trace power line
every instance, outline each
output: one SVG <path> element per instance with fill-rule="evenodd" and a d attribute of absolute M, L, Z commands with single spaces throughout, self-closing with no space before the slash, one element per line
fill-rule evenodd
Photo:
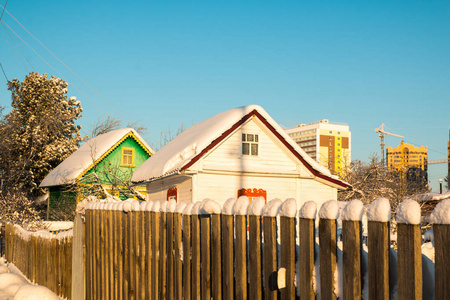
<path fill-rule="evenodd" d="M 8 40 L 7 40 L 5 35 L 4 35 L 2 30 L 0 30 L 0 32 L 7 43 L 11 49 L 16 55 L 28 73 L 29 71 L 25 64 L 20 57 L 13 47 L 11 45 Z"/>
<path fill-rule="evenodd" d="M 6 8 L 6 6 L 8 2 L 8 0 L 6 0 L 6 2 L 3 8 L 2 13 L 0 17 L 0 22 L 2 18 Z"/>
<path fill-rule="evenodd" d="M 0 5 L 6 13 L 14 19 L 27 33 L 31 36 L 44 48 L 56 59 L 63 65 L 80 80 L 93 91 L 113 108 L 124 118 L 131 124 L 136 126 L 135 122 L 132 121 L 126 116 L 110 102 L 104 97 L 96 90 L 85 81 L 76 73 L 69 67 L 63 62 L 52 52 L 38 39 L 17 20 L 9 11 L 5 9 L 6 5 L 6 3 L 4 8 Z M 148 135 L 152 140 L 158 143 L 159 143 L 157 140 Z M 18 36 L 6 23 L 5 24 Z M 43 60 L 34 50 L 33 51 Z M 53 67 L 52 68 L 62 77 Z M 23 39 L 19 37 L 24 43 Z M 108 116 L 110 115 L 105 112 Z M 93 102 L 92 101 L 88 98 L 91 102 Z M 28 44 L 26 44 L 29 48 Z"/>
<path fill-rule="evenodd" d="M 52 69 L 64 80 L 67 82 L 67 81 L 53 66 L 44 59 L 27 43 L 6 23 L 3 19 L 3 22 L 19 39 L 27 46 L 43 61 Z M 69 84 L 73 87 L 100 110 L 108 116 L 110 116 L 110 115 L 96 104 L 88 97 L 75 86 L 73 84 Z"/>
<path fill-rule="evenodd" d="M 7 82 L 9 82 L 9 81 L 5 72 L 1 63 L 0 61 L 0 66 L 2 70 Z"/>
<path fill-rule="evenodd" d="M 7 29 L 3 23 L 2 24 L 2 25 L 5 30 L 8 34 L 9 36 L 14 42 L 19 50 L 25 58 L 28 63 L 31 67 L 32 70 L 36 70 L 35 69 L 33 65 L 30 61 L 27 56 L 22 50 L 20 46 L 11 34 L 9 30 L 7 30 Z"/>

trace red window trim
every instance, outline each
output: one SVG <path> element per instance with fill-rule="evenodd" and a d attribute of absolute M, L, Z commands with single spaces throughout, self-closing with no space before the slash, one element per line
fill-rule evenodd
<path fill-rule="evenodd" d="M 176 202 L 177 200 L 177 188 L 175 187 L 173 188 L 171 188 L 167 190 L 167 201 L 169 201 L 170 197 L 173 197 L 174 195 Z"/>
<path fill-rule="evenodd" d="M 251 188 L 247 189 L 243 188 L 239 190 L 238 189 L 237 197 L 244 196 L 255 198 L 256 197 L 264 197 L 266 204 L 267 202 L 267 194 L 266 190 L 254 188 L 253 189 Z"/>

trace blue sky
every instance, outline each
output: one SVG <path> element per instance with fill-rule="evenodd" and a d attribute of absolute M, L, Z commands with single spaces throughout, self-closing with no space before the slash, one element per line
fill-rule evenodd
<path fill-rule="evenodd" d="M 75 96 L 83 103 L 84 115 L 80 122 L 86 132 L 95 121 L 106 116 L 105 112 L 118 119 L 137 121 L 149 127 L 148 143 L 159 142 L 161 132 L 178 128 L 182 123 L 189 126 L 224 110 L 248 104 L 260 104 L 278 123 L 288 127 L 325 118 L 331 121 L 348 123 L 352 132 L 352 158 L 367 161 L 371 153 L 380 153 L 379 138 L 374 129 L 384 123 L 387 130 L 405 136 L 406 142 L 429 147 L 429 159 L 446 158 L 450 119 L 450 1 L 307 1 L 175 1 L 25 1 L 9 0 L 5 8 L 49 49 L 99 93 L 101 97 L 84 84 L 42 47 L 5 12 L 3 19 L 15 32 L 58 71 L 71 85 L 68 95 Z M 9 46 L 0 35 L 0 60 L 8 77 L 23 80 L 29 70 L 59 76 L 17 37 L 1 24 L 0 29 L 18 55 Z M 438 179 L 446 176 L 447 164 L 429 166 L 429 178 L 435 191 Z M 0 105 L 10 104 L 10 94 L 6 87 L 6 79 L 0 73 Z M 397 146 L 401 139 L 387 136 L 385 146 Z M 102 97 L 108 100 L 115 108 L 109 105 Z"/>

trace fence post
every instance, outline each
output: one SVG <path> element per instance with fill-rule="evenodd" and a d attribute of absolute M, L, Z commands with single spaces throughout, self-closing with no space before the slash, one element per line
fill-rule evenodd
<path fill-rule="evenodd" d="M 338 201 L 332 200 L 323 203 L 319 212 L 319 245 L 320 267 L 320 283 L 321 299 L 327 300 L 328 299 L 336 299 L 337 295 L 334 293 L 335 277 L 334 275 L 337 270 L 337 255 L 336 232 L 336 222 L 337 214 L 339 210 L 337 202 Z"/>
<path fill-rule="evenodd" d="M 313 282 L 315 263 L 315 222 L 317 207 L 316 203 L 313 201 L 307 201 L 302 207 L 299 212 L 299 254 L 300 297 L 300 299 L 305 299 L 314 300 L 315 296 Z"/>
<path fill-rule="evenodd" d="M 150 259 L 147 253 L 149 251 L 147 247 L 148 243 L 147 243 L 149 232 L 146 231 L 145 222 L 146 213 L 145 213 L 147 202 L 141 202 L 140 207 L 138 219 L 137 240 L 139 247 L 139 280 L 137 284 L 139 288 L 139 294 L 137 295 L 137 299 L 145 299 L 147 294 L 149 291 L 146 285 L 147 284 L 146 277 L 147 272 L 146 271 L 146 260 Z"/>
<path fill-rule="evenodd" d="M 186 205 L 186 203 L 180 202 L 177 206 L 174 215 L 174 274 L 174 278 L 173 278 L 175 286 L 175 299 L 180 300 L 183 298 L 183 285 L 182 287 L 183 279 L 183 264 L 181 255 L 182 247 L 182 224 L 181 213 Z"/>
<path fill-rule="evenodd" d="M 153 259 L 152 257 L 154 254 L 152 250 L 152 225 L 151 227 L 152 221 L 152 215 L 151 211 L 153 202 L 146 202 L 146 204 L 143 213 L 143 227 L 142 231 L 144 235 L 145 251 L 145 256 L 144 261 L 145 265 L 144 282 L 145 290 L 144 299 L 151 299 L 153 291 L 152 288 L 152 280 L 153 282 L 152 273 Z"/>
<path fill-rule="evenodd" d="M 263 208 L 265 204 L 265 199 L 262 197 L 256 197 L 250 204 L 248 208 L 249 234 L 249 249 L 251 249 L 251 255 L 249 255 L 249 297 L 252 299 L 262 299 L 263 295 L 262 278 L 262 252 L 261 229 L 261 217 Z"/>
<path fill-rule="evenodd" d="M 402 202 L 397 208 L 396 221 L 397 219 L 397 231 L 398 253 L 397 257 L 398 267 L 398 300 L 404 300 L 413 299 L 418 300 L 422 299 L 422 263 L 421 242 L 420 219 L 421 215 L 420 206 L 416 201 L 408 199 Z"/>
<path fill-rule="evenodd" d="M 436 206 L 431 215 L 430 219 L 433 224 L 433 228 L 435 248 L 435 299 L 438 300 L 450 299 L 450 270 L 448 260 L 450 256 L 450 204 L 450 200 L 443 200 Z"/>
<path fill-rule="evenodd" d="M 202 209 L 202 213 L 207 215 L 210 221 L 207 225 L 211 234 L 205 233 L 202 232 L 202 240 L 206 238 L 209 239 L 210 252 L 209 250 L 206 255 L 210 256 L 210 277 L 210 282 L 209 286 L 211 291 L 206 293 L 206 299 L 210 299 L 210 295 L 213 299 L 222 300 L 222 270 L 221 265 L 222 261 L 221 234 L 221 206 L 216 202 L 209 199 L 203 200 Z M 203 222 L 202 224 L 202 231 L 203 229 Z"/>
<path fill-rule="evenodd" d="M 166 258 L 167 252 L 167 218 L 166 220 L 167 212 L 166 214 L 167 201 L 163 201 L 161 205 L 161 209 L 159 219 L 160 223 L 159 240 L 159 254 L 160 252 L 159 259 L 159 294 L 158 299 L 166 299 L 167 279 L 166 274 L 167 276 L 167 256 Z"/>
<path fill-rule="evenodd" d="M 151 299 L 158 299 L 159 293 L 159 262 L 160 248 L 159 250 L 160 242 L 159 238 L 160 228 L 159 229 L 160 221 L 160 201 L 155 201 L 152 206 L 151 218 L 152 220 L 151 227 L 152 225 L 152 236 L 151 234 L 152 242 L 152 285 L 151 289 L 152 291 L 152 295 Z"/>
<path fill-rule="evenodd" d="M 211 238 L 210 233 L 211 235 L 210 215 L 206 214 L 202 214 L 200 217 L 201 227 L 201 287 L 201 299 L 208 300 L 211 298 Z"/>
<path fill-rule="evenodd" d="M 223 270 L 223 298 L 227 300 L 235 299 L 234 286 L 234 234 L 233 217 L 233 213 L 232 208 L 236 200 L 231 198 L 224 203 L 223 208 L 221 224 L 222 228 Z"/>
<path fill-rule="evenodd" d="M 281 251 L 281 268 L 286 268 L 285 281 L 285 288 L 280 289 L 281 299 L 289 299 L 294 300 L 296 295 L 294 282 L 295 274 L 295 216 L 297 211 L 296 200 L 291 198 L 283 202 L 280 208 L 280 237 L 281 243 L 280 247 Z"/>
<path fill-rule="evenodd" d="M 200 271 L 201 267 L 200 260 L 201 262 L 200 243 L 200 225 L 199 208 L 202 202 L 196 202 L 192 209 L 192 270 L 192 299 L 196 299 L 199 300 L 201 295 L 201 282 Z"/>
<path fill-rule="evenodd" d="M 368 219 L 368 259 L 369 281 L 369 299 L 389 299 L 389 264 L 390 234 L 389 230 L 390 210 L 389 200 L 383 198 L 379 198 L 372 203 L 367 213 Z"/>
<path fill-rule="evenodd" d="M 343 299 L 361 299 L 362 283 L 361 255 L 362 247 L 361 231 L 362 225 L 361 221 L 364 210 L 363 203 L 359 200 L 354 200 L 347 203 L 341 213 L 342 225 L 343 257 L 342 255 L 343 279 Z"/>
<path fill-rule="evenodd" d="M 247 279 L 247 214 L 249 201 L 247 197 L 243 196 L 238 198 L 233 206 L 233 210 L 235 214 L 235 279 L 236 299 L 247 299 L 248 296 Z"/>
<path fill-rule="evenodd" d="M 85 299 L 85 280 L 86 264 L 85 241 L 85 225 L 82 217 L 80 213 L 77 213 L 74 220 L 73 232 L 72 263 L 72 275 L 71 298 L 73 300 L 80 300 Z M 36 244 L 36 237 L 33 237 L 33 243 Z"/>
<path fill-rule="evenodd" d="M 183 226 L 182 236 L 183 244 L 183 280 L 182 278 L 183 286 L 183 295 L 184 299 L 189 300 L 191 299 L 191 243 L 192 239 L 191 232 L 191 211 L 193 204 L 189 203 L 186 207 L 183 212 L 182 218 Z"/>
<path fill-rule="evenodd" d="M 174 248 L 174 216 L 173 212 L 169 207 L 171 203 L 169 201 L 168 208 L 166 213 L 167 233 L 167 240 L 166 245 L 167 245 L 166 249 L 167 251 L 166 255 L 167 263 L 167 270 L 166 277 L 167 275 L 166 283 L 167 281 L 166 298 L 170 300 L 174 299 L 174 258 L 173 254 Z"/>

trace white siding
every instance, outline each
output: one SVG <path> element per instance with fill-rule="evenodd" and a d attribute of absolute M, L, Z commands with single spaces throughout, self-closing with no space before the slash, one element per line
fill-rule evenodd
<path fill-rule="evenodd" d="M 191 177 L 181 176 L 175 176 L 163 179 L 149 183 L 147 185 L 147 199 L 150 201 L 167 201 L 167 190 L 176 186 L 178 190 L 178 197 L 177 201 L 190 202 L 192 201 L 191 181 Z"/>
<path fill-rule="evenodd" d="M 311 179 L 301 179 L 300 182 L 300 195 L 299 193 L 300 202 L 303 203 L 310 200 L 315 201 L 319 205 L 329 200 L 337 200 L 337 189 L 324 184 L 315 180 Z"/>
<path fill-rule="evenodd" d="M 202 165 L 204 170 L 248 171 L 255 172 L 271 172 L 281 174 L 298 174 L 296 162 L 281 150 L 285 146 L 281 147 L 275 143 L 271 133 L 267 130 L 263 130 L 264 126 L 260 126 L 252 119 L 231 135 L 203 159 Z M 242 155 L 242 133 L 258 134 L 259 139 L 258 146 L 258 156 Z"/>

